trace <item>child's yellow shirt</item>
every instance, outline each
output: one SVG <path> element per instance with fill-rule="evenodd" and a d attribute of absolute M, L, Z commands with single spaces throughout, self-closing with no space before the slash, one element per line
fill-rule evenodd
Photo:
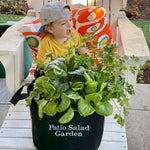
<path fill-rule="evenodd" d="M 43 62 L 47 59 L 46 58 L 45 54 L 51 52 L 54 56 L 55 59 L 58 55 L 61 55 L 69 49 L 67 48 L 73 45 L 77 46 L 81 46 L 82 45 L 81 38 L 82 40 L 82 36 L 73 28 L 71 32 L 71 38 L 68 39 L 66 43 L 59 43 L 54 40 L 52 35 L 50 34 L 46 34 L 41 40 L 39 44 L 38 50 L 37 59 L 38 60 L 42 62 Z M 75 54 L 75 51 L 72 53 Z M 73 40 L 71 39 L 72 37 L 73 39 Z"/>

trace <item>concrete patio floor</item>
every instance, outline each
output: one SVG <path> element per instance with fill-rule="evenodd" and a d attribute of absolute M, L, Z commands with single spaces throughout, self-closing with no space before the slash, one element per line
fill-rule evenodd
<path fill-rule="evenodd" d="M 136 87 L 135 92 L 136 90 L 136 94 L 131 97 L 130 100 L 130 107 L 126 108 L 129 110 L 130 114 L 125 119 L 125 123 L 127 135 L 128 146 L 128 150 L 149 150 L 150 148 L 150 84 L 137 84 Z M 5 79 L 0 79 L 0 126 L 1 126 L 4 120 L 10 106 L 9 99 L 10 101 L 11 95 L 7 89 Z"/>
<path fill-rule="evenodd" d="M 136 87 L 136 94 L 130 98 L 130 103 L 131 105 L 128 109 L 130 113 L 125 119 L 126 130 L 127 134 L 128 148 L 128 150 L 150 150 L 150 84 L 137 84 Z"/>
<path fill-rule="evenodd" d="M 0 128 L 5 118 L 7 113 L 10 106 L 9 100 L 10 102 L 11 95 L 6 86 L 6 82 L 5 79 L 0 79 Z"/>

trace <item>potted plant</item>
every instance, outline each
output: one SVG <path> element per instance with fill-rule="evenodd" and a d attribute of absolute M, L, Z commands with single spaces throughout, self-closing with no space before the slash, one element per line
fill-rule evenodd
<path fill-rule="evenodd" d="M 52 53 L 46 54 L 49 61 L 43 64 L 37 61 L 36 62 L 44 75 L 36 79 L 33 84 L 30 84 L 29 88 L 29 96 L 26 100 L 28 106 L 30 106 L 32 122 L 33 141 L 38 150 L 45 150 L 49 149 L 54 150 L 58 150 L 62 149 L 67 150 L 97 150 L 100 144 L 103 132 L 104 120 L 104 116 L 110 116 L 113 112 L 113 107 L 110 101 L 116 104 L 118 103 L 123 109 L 124 115 L 128 115 L 128 112 L 124 106 L 129 105 L 128 101 L 127 94 L 134 94 L 133 86 L 126 82 L 124 76 L 124 72 L 126 69 L 125 62 L 127 57 L 119 55 L 116 51 L 117 48 L 115 44 L 106 43 L 104 47 L 97 51 L 95 44 L 93 39 L 88 46 L 94 52 L 91 56 L 88 54 L 76 55 L 72 56 L 73 49 L 77 50 L 79 47 L 72 46 L 68 48 L 68 52 L 62 56 L 58 56 L 54 61 Z M 119 124 L 124 125 L 124 119 L 119 114 L 115 114 L 115 118 Z M 91 38 L 88 34 L 84 39 L 84 43 L 92 39 Z M 95 66 L 95 58 L 100 62 Z M 132 66 L 132 72 L 138 69 Z"/>

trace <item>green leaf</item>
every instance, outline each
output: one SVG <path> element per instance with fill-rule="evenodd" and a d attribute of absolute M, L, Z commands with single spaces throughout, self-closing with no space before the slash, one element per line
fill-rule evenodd
<path fill-rule="evenodd" d="M 74 55 L 70 58 L 68 66 L 68 70 L 71 71 L 77 69 L 76 67 L 75 69 L 75 57 L 77 56 Z"/>
<path fill-rule="evenodd" d="M 50 82 L 51 82 L 51 79 L 45 76 L 41 76 L 43 77 L 40 77 L 35 80 L 35 84 L 42 84 L 43 81 Z"/>
<path fill-rule="evenodd" d="M 64 65 L 64 61 L 63 63 L 60 59 L 56 58 L 56 59 L 50 62 L 47 66 L 46 71 L 47 69 L 47 74 L 53 77 L 55 76 L 62 77 L 66 77 L 67 75 L 67 67 L 65 63 Z"/>
<path fill-rule="evenodd" d="M 40 100 L 40 93 L 39 93 L 35 91 L 31 91 L 29 95 L 29 96 L 31 99 L 34 98 L 34 100 Z"/>
<path fill-rule="evenodd" d="M 124 115 L 127 116 L 129 115 L 129 111 L 127 111 L 127 110 L 124 106 L 123 111 Z"/>
<path fill-rule="evenodd" d="M 103 116 L 108 116 L 112 114 L 113 113 L 113 109 L 112 105 L 108 102 L 107 101 L 105 102 L 100 102 L 96 104 L 94 108 L 95 108 L 96 113 Z"/>
<path fill-rule="evenodd" d="M 74 67 L 78 67 L 77 68 L 80 66 L 82 66 L 87 69 L 93 67 L 94 66 L 95 58 L 91 57 L 88 57 L 90 56 L 86 53 L 82 54 L 78 56 L 75 56 L 75 60 Z"/>
<path fill-rule="evenodd" d="M 75 71 L 68 72 L 68 74 L 73 75 L 83 75 L 85 71 L 86 71 L 84 67 L 80 66 L 79 69 L 73 70 Z"/>
<path fill-rule="evenodd" d="M 70 105 L 71 104 L 70 100 L 65 93 L 62 93 L 61 96 L 61 101 L 59 105 L 58 106 L 57 110 L 58 112 L 62 112 L 66 110 Z"/>
<path fill-rule="evenodd" d="M 126 97 L 121 97 L 123 98 L 119 99 L 119 102 L 122 103 L 122 106 L 127 105 L 125 106 L 130 106 L 129 101 L 128 103 L 128 98 Z"/>
<path fill-rule="evenodd" d="M 93 81 L 95 81 L 95 77 L 94 77 L 95 75 L 95 71 L 89 70 L 87 70 L 87 72 L 90 77 Z"/>
<path fill-rule="evenodd" d="M 60 93 L 55 93 L 53 97 L 55 99 L 59 99 L 60 97 Z"/>
<path fill-rule="evenodd" d="M 67 97 L 71 99 L 81 99 L 82 98 L 81 95 L 80 96 L 78 92 L 72 92 L 68 94 Z"/>
<path fill-rule="evenodd" d="M 43 100 L 38 106 L 38 112 L 39 118 L 41 118 L 45 115 L 44 114 L 43 110 L 45 106 L 47 103 L 47 101 Z"/>
<path fill-rule="evenodd" d="M 70 82 L 70 85 L 73 91 L 76 91 L 83 90 L 84 86 L 84 82 L 78 81 L 76 82 Z"/>
<path fill-rule="evenodd" d="M 96 81 L 87 81 L 86 84 L 87 85 L 85 89 L 85 93 L 88 94 L 96 93 L 97 91 L 98 82 Z"/>
<path fill-rule="evenodd" d="M 54 116 L 57 112 L 57 102 L 56 104 L 55 100 L 51 101 L 49 101 L 45 107 L 44 106 L 43 112 L 48 115 L 50 116 Z"/>
<path fill-rule="evenodd" d="M 118 121 L 116 122 L 122 126 L 124 126 L 124 120 L 120 115 L 116 114 L 114 118 L 115 119 Z"/>
<path fill-rule="evenodd" d="M 125 90 L 131 95 L 135 94 L 135 92 L 132 84 L 130 84 L 127 82 L 126 81 L 126 86 Z"/>
<path fill-rule="evenodd" d="M 50 62 L 47 67 L 47 68 L 51 69 L 49 68 L 54 69 L 56 67 L 57 69 L 57 67 L 65 71 L 67 71 L 67 65 L 66 67 L 67 63 L 67 59 L 66 61 L 64 58 L 56 58 L 56 59 Z"/>
<path fill-rule="evenodd" d="M 130 66 L 129 68 L 133 75 L 134 73 L 134 76 L 137 70 L 138 70 L 136 66 Z"/>
<path fill-rule="evenodd" d="M 133 55 L 133 56 L 130 58 L 136 62 L 139 61 L 139 58 Z"/>
<path fill-rule="evenodd" d="M 45 55 L 47 60 L 48 59 L 50 58 L 51 61 L 54 60 L 54 54 L 53 56 L 52 52 L 47 53 Z"/>
<path fill-rule="evenodd" d="M 42 86 L 44 90 L 43 92 L 46 94 L 47 99 L 51 98 L 55 93 L 56 90 L 54 86 L 47 82 L 43 82 L 42 85 Z"/>
<path fill-rule="evenodd" d="M 57 60 L 65 64 L 66 65 L 70 64 L 69 63 L 65 58 L 57 58 Z"/>
<path fill-rule="evenodd" d="M 56 66 L 55 67 L 54 69 L 53 67 L 53 71 L 56 76 L 65 76 L 63 77 L 67 76 L 67 72 L 60 68 Z"/>
<path fill-rule="evenodd" d="M 80 99 L 77 106 L 78 108 L 79 113 L 83 116 L 85 117 L 94 113 L 95 111 L 95 109 L 90 105 L 91 104 L 87 102 L 83 99 Z"/>
<path fill-rule="evenodd" d="M 26 103 L 26 107 L 30 106 L 32 103 L 32 99 L 29 97 L 25 99 Z"/>
<path fill-rule="evenodd" d="M 63 124 L 67 123 L 72 120 L 72 119 L 74 116 L 74 112 L 72 108 L 71 108 L 59 119 L 59 123 Z"/>
<path fill-rule="evenodd" d="M 84 72 L 84 77 L 86 81 L 93 81 L 93 80 L 87 72 Z"/>
<path fill-rule="evenodd" d="M 91 93 L 93 94 L 89 94 L 85 96 L 85 101 L 89 103 L 92 101 L 94 104 L 95 105 L 99 102 L 100 102 L 102 98 L 101 94 L 97 93 Z"/>
<path fill-rule="evenodd" d="M 39 98 L 37 97 L 39 93 L 41 93 L 47 97 L 47 99 L 48 99 L 54 95 L 56 90 L 55 88 L 51 83 L 51 82 L 50 78 L 43 76 L 41 77 L 40 77 L 37 79 L 36 80 L 34 84 L 34 91 L 30 93 L 33 93 L 31 94 L 35 93 L 35 90 L 37 92 L 37 96 L 35 97 Z"/>
<path fill-rule="evenodd" d="M 56 92 L 59 93 L 67 91 L 69 88 L 69 84 L 66 80 L 66 82 L 62 82 L 59 80 L 54 80 L 53 84 L 56 89 Z"/>
<path fill-rule="evenodd" d="M 102 82 L 101 87 L 99 92 L 101 93 L 107 85 L 107 83 Z"/>

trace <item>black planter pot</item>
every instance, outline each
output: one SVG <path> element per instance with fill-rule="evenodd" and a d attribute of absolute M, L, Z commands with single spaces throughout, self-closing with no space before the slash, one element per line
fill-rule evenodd
<path fill-rule="evenodd" d="M 50 116 L 44 115 L 43 119 L 39 119 L 38 112 L 38 106 L 36 102 L 33 99 L 30 108 L 32 124 L 32 128 L 33 142 L 37 150 L 97 150 L 100 145 L 103 133 L 104 123 L 104 116 L 100 116 L 95 113 L 87 117 L 83 117 L 77 112 L 75 112 L 75 114 L 73 118 L 69 123 L 65 124 L 61 124 L 58 122 L 59 118 L 64 114 L 60 113 L 59 113 L 52 117 Z M 12 104 L 16 105 L 18 101 L 25 98 L 29 96 L 30 91 L 34 90 L 33 89 L 33 83 L 36 81 L 34 80 L 33 79 L 32 83 L 23 85 L 19 90 L 15 93 L 10 101 Z M 27 94 L 23 93 L 21 94 L 22 90 L 24 86 L 28 86 L 27 90 Z"/>
<path fill-rule="evenodd" d="M 38 116 L 38 108 L 37 104 L 33 101 L 32 100 L 32 104 L 30 107 L 32 122 L 32 128 L 33 140 L 34 144 L 37 149 L 38 150 L 97 150 L 101 142 L 102 137 L 103 133 L 104 121 L 104 117 L 96 114 L 96 113 L 87 117 L 84 117 L 80 116 L 78 112 L 76 112 L 74 117 L 69 123 L 65 124 L 59 124 L 58 120 L 62 115 L 63 114 L 58 114 L 53 117 L 48 116 L 46 115 L 40 120 Z"/>

